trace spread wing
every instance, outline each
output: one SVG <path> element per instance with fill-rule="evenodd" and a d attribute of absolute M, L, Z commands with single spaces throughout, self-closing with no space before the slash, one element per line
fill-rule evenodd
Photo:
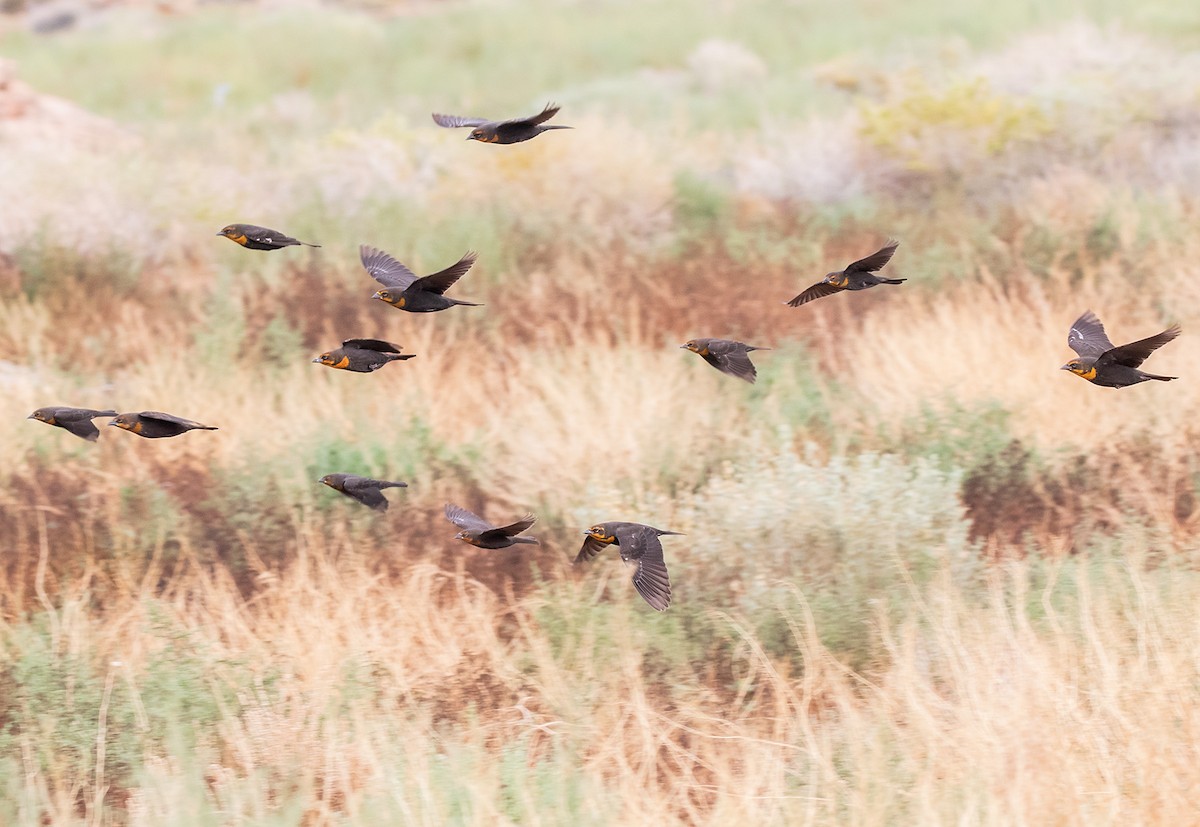
<path fill-rule="evenodd" d="M 871 255 L 856 261 L 847 266 L 844 271 L 846 274 L 857 272 L 873 272 L 881 269 L 890 261 L 898 246 L 899 242 L 895 240 L 890 240 L 880 249 Z"/>
<path fill-rule="evenodd" d="M 415 274 L 403 264 L 382 250 L 368 246 L 362 245 L 360 249 L 360 259 L 364 267 L 372 278 L 386 287 L 404 290 L 416 280 Z"/>
<path fill-rule="evenodd" d="M 352 339 L 343 341 L 342 348 L 352 348 L 384 353 L 401 353 L 400 347 L 391 343 L 385 341 L 373 339 Z"/>
<path fill-rule="evenodd" d="M 723 353 L 714 352 L 710 346 L 708 356 L 703 357 L 710 364 L 722 372 L 742 379 L 753 384 L 756 380 L 756 369 L 744 350 L 733 350 Z"/>
<path fill-rule="evenodd" d="M 1102 324 L 1096 315 L 1088 309 L 1073 323 L 1068 335 L 1068 346 L 1082 358 L 1097 358 L 1115 347 L 1107 336 Z"/>
<path fill-rule="evenodd" d="M 209 427 L 197 422 L 166 413 L 154 411 L 143 411 L 138 414 L 143 418 L 155 420 L 179 425 L 191 428 L 206 429 Z"/>
<path fill-rule="evenodd" d="M 509 119 L 499 123 L 498 128 L 509 126 L 533 126 L 538 125 L 548 120 L 558 113 L 560 107 L 552 103 L 547 103 L 543 110 L 538 114 L 530 117 Z"/>
<path fill-rule="evenodd" d="M 437 125 L 447 128 L 470 127 L 477 127 L 489 123 L 488 119 L 480 118 L 474 118 L 443 114 L 439 113 L 433 113 L 432 118 Z"/>
<path fill-rule="evenodd" d="M 1113 348 L 1103 355 L 1097 364 L 1117 364 L 1133 368 L 1139 367 L 1155 350 L 1176 338 L 1181 332 L 1181 327 L 1177 324 L 1158 334 L 1138 341 Z"/>
<path fill-rule="evenodd" d="M 89 418 L 78 419 L 58 420 L 56 424 L 73 434 L 89 441 L 97 441 L 99 436 L 99 430 Z"/>
<path fill-rule="evenodd" d="M 358 484 L 352 484 L 348 480 L 342 493 L 351 497 L 377 511 L 386 511 L 389 505 L 388 501 L 379 488 L 374 486 L 364 484 L 371 481 L 364 480 Z"/>
<path fill-rule="evenodd" d="M 444 509 L 446 518 L 461 529 L 484 532 L 496 529 L 496 527 L 472 512 L 459 506 L 447 503 Z"/>
<path fill-rule="evenodd" d="M 600 542 L 593 537 L 587 536 L 584 541 L 580 550 L 573 562 L 573 566 L 585 561 L 590 560 L 608 547 L 607 544 Z"/>
<path fill-rule="evenodd" d="M 624 559 L 636 560 L 637 567 L 632 580 L 637 591 L 650 606 L 661 613 L 670 605 L 671 591 L 668 574 L 664 559 L 662 546 L 655 530 L 644 526 L 618 528 L 616 532 Z"/>
<path fill-rule="evenodd" d="M 524 517 L 508 525 L 496 528 L 493 531 L 496 535 L 508 537 L 514 537 L 527 530 L 536 522 L 536 516 L 527 513 Z"/>
<path fill-rule="evenodd" d="M 463 276 L 467 273 L 477 258 L 477 254 L 470 250 L 456 263 L 441 271 L 415 280 L 410 284 L 413 288 L 437 294 L 442 294 Z"/>
<path fill-rule="evenodd" d="M 845 289 L 824 282 L 820 282 L 808 288 L 787 303 L 789 306 L 796 307 L 807 303 L 816 299 L 837 293 Z"/>

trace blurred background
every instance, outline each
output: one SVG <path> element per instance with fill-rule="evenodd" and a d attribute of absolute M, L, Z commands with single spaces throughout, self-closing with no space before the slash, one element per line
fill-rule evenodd
<path fill-rule="evenodd" d="M 688 824 L 1187 823 L 1195 819 L 1200 711 L 1198 460 L 1200 317 L 1200 6 L 1170 0 L 602 2 L 7 2 L 0 3 L 0 636 L 0 822 L 7 824 Z M 1147 365 L 1180 380 L 1111 391 L 1061 372 L 1070 322 L 1092 308 L 1118 344 L 1182 323 L 1184 333 Z M 583 528 L 602 520 L 636 520 L 687 534 L 663 540 L 675 603 L 660 615 L 639 599 L 614 551 L 573 570 Z M 476 249 L 480 261 L 450 294 L 486 305 L 418 316 L 386 307 L 357 259 L 360 243 L 383 248 L 424 275 Z M 23 418 L 40 405 L 167 411 L 221 428 L 153 442 L 105 429 L 94 445 Z M 901 241 L 888 272 L 907 283 L 786 308 L 784 301 L 892 237 Z M 501 119 L 534 114 L 552 100 L 564 130 L 515 146 L 483 146 L 432 123 L 431 111 Z M 488 552 L 454 541 L 446 501 L 503 524 L 531 509 L 541 546 Z M 368 376 L 328 370 L 309 360 L 351 336 L 393 340 L 418 357 Z M 702 335 L 759 344 L 757 385 L 722 375 L 677 346 Z M 409 481 L 377 515 L 315 482 L 333 471 Z M 247 251 L 213 235 L 232 222 L 261 223 L 322 247 Z"/>

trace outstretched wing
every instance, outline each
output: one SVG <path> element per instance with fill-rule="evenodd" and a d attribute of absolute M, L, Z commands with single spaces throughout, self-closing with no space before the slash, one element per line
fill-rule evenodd
<path fill-rule="evenodd" d="M 844 271 L 846 274 L 857 272 L 873 272 L 882 269 L 890 260 L 898 247 L 899 242 L 895 240 L 890 240 L 880 249 L 871 255 L 856 261 L 847 266 Z"/>
<path fill-rule="evenodd" d="M 733 350 L 723 353 L 714 352 L 710 346 L 709 355 L 703 357 L 708 363 L 722 372 L 744 380 L 753 384 L 756 380 L 756 369 L 744 350 Z"/>
<path fill-rule="evenodd" d="M 514 537 L 527 530 L 536 522 L 536 516 L 527 513 L 524 517 L 508 525 L 495 528 L 493 531 L 496 535 L 507 537 Z"/>
<path fill-rule="evenodd" d="M 547 103 L 543 110 L 537 115 L 521 118 L 515 118 L 502 121 L 497 125 L 498 127 L 513 126 L 536 126 L 548 120 L 558 113 L 560 107 L 552 103 Z"/>
<path fill-rule="evenodd" d="M 671 599 L 671 591 L 668 574 L 663 555 L 662 545 L 655 530 L 647 526 L 634 525 L 617 529 L 616 532 L 623 558 L 636 561 L 637 567 L 632 579 L 635 589 L 651 607 L 658 611 L 663 611 L 669 606 Z"/>
<path fill-rule="evenodd" d="M 411 286 L 416 289 L 438 294 L 442 294 L 458 280 L 467 273 L 477 258 L 477 254 L 470 250 L 456 263 L 441 271 L 415 280 Z"/>
<path fill-rule="evenodd" d="M 602 543 L 593 537 L 587 536 L 584 541 L 580 550 L 573 562 L 573 565 L 592 559 L 602 551 L 608 547 L 608 544 Z"/>
<path fill-rule="evenodd" d="M 495 529 L 493 525 L 469 510 L 456 505 L 446 503 L 444 510 L 446 518 L 461 529 L 484 532 Z"/>
<path fill-rule="evenodd" d="M 432 118 L 437 125 L 447 128 L 470 127 L 478 127 L 490 122 L 486 118 L 474 118 L 443 114 L 439 113 L 432 113 Z"/>
<path fill-rule="evenodd" d="M 389 503 L 378 487 L 366 484 L 373 481 L 363 480 L 362 484 L 352 486 L 348 481 L 342 492 L 376 511 L 387 511 Z"/>
<path fill-rule="evenodd" d="M 166 413 L 154 411 L 142 411 L 139 415 L 145 419 L 150 419 L 185 426 L 191 428 L 206 429 L 209 427 L 197 422 Z"/>
<path fill-rule="evenodd" d="M 1098 360 L 1098 364 L 1117 364 L 1133 368 L 1139 367 L 1155 350 L 1176 338 L 1181 332 L 1181 327 L 1176 323 L 1159 334 L 1111 349 Z"/>
<path fill-rule="evenodd" d="M 820 282 L 808 288 L 791 300 L 786 303 L 790 306 L 796 307 L 807 303 L 816 299 L 840 292 L 844 289 L 825 282 Z"/>
<path fill-rule="evenodd" d="M 1094 358 L 1098 357 L 1114 348 L 1097 316 L 1092 311 L 1087 310 L 1073 323 L 1068 336 L 1068 346 L 1082 358 Z"/>
<path fill-rule="evenodd" d="M 365 245 L 360 245 L 360 259 L 364 267 L 372 278 L 386 287 L 404 290 L 416 280 L 415 274 L 406 266 L 384 251 Z"/>
<path fill-rule="evenodd" d="M 342 348 L 352 348 L 384 353 L 400 353 L 402 349 L 398 346 L 382 340 L 372 339 L 351 339 L 343 341 Z"/>

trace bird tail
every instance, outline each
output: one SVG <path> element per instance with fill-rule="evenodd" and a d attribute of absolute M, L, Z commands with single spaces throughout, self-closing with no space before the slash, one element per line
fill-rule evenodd
<path fill-rule="evenodd" d="M 565 125 L 541 125 L 540 127 L 541 131 L 545 131 L 557 129 L 573 129 L 573 127 Z"/>
<path fill-rule="evenodd" d="M 1140 373 L 1145 379 L 1149 379 L 1161 381 L 1171 381 L 1177 379 L 1178 377 L 1171 376 L 1157 375 L 1144 372 Z"/>
<path fill-rule="evenodd" d="M 445 297 L 455 305 L 470 306 L 484 306 L 480 303 L 471 302 Z"/>
<path fill-rule="evenodd" d="M 390 353 L 385 355 L 389 356 L 389 361 L 401 360 L 405 360 L 409 359 L 414 358 L 416 354 L 396 354 Z"/>
<path fill-rule="evenodd" d="M 888 278 L 881 278 L 879 282 L 886 284 L 899 284 L 905 282 L 907 279 L 902 278 L 898 279 Z"/>
<path fill-rule="evenodd" d="M 380 489 L 395 488 L 404 488 L 408 487 L 407 483 L 400 481 L 383 481 L 379 486 Z"/>
<path fill-rule="evenodd" d="M 514 544 L 540 544 L 536 538 L 532 537 L 517 536 L 512 538 Z"/>
<path fill-rule="evenodd" d="M 321 245 L 300 241 L 299 243 L 302 245 L 317 248 L 321 247 Z"/>
<path fill-rule="evenodd" d="M 197 429 L 210 430 L 218 430 L 218 426 L 201 426 Z"/>
<path fill-rule="evenodd" d="M 655 529 L 659 536 L 668 535 L 684 536 L 684 533 L 667 530 Z"/>

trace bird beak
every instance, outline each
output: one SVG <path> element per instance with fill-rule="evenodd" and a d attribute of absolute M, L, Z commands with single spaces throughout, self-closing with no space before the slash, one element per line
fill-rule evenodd
<path fill-rule="evenodd" d="M 214 235 L 218 236 L 223 236 L 226 234 L 223 232 L 219 232 Z"/>
<path fill-rule="evenodd" d="M 1070 370 L 1070 366 L 1069 364 L 1065 364 L 1060 367 L 1060 370 Z"/>
<path fill-rule="evenodd" d="M 471 135 L 468 135 L 466 139 L 466 140 L 470 141 L 471 140 L 475 140 L 475 136 Z"/>
<path fill-rule="evenodd" d="M 109 426 L 117 426 L 118 423 L 114 420 L 109 420 L 111 421 L 106 424 Z"/>
<path fill-rule="evenodd" d="M 687 349 L 688 347 L 686 344 L 684 345 L 680 345 L 679 348 L 682 349 Z"/>
<path fill-rule="evenodd" d="M 382 291 L 377 291 L 373 294 L 372 298 L 375 299 L 382 299 L 381 292 Z"/>
<path fill-rule="evenodd" d="M 312 363 L 321 363 L 321 359 L 318 357 L 311 360 Z"/>
<path fill-rule="evenodd" d="M 29 419 L 34 419 L 36 418 L 34 414 L 31 414 L 25 418 Z"/>

